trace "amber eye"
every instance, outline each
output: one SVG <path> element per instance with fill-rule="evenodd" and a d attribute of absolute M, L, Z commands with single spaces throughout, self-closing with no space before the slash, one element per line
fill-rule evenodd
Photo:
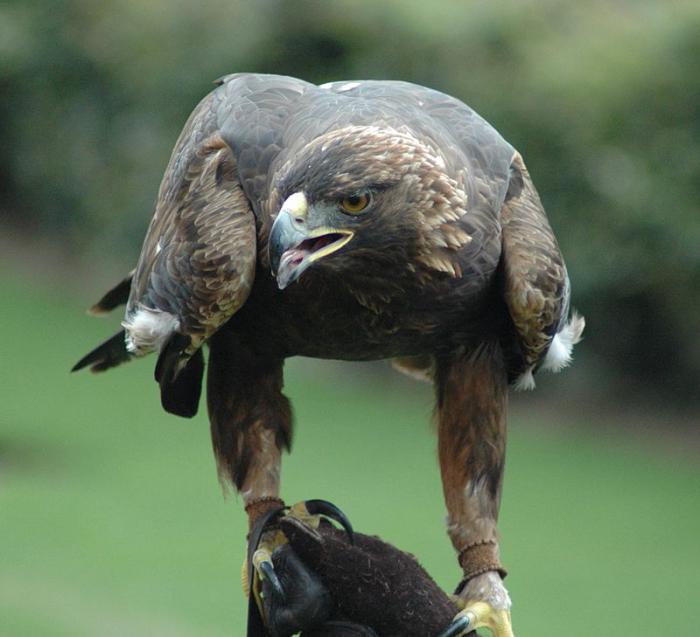
<path fill-rule="evenodd" d="M 370 203 L 370 195 L 367 193 L 362 193 L 345 197 L 341 200 L 340 205 L 343 211 L 353 214 L 363 211 Z"/>

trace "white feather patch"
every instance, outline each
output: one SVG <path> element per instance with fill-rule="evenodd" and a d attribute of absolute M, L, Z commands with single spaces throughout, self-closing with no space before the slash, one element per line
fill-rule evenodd
<path fill-rule="evenodd" d="M 571 363 L 573 346 L 580 341 L 585 327 L 585 319 L 581 316 L 574 312 L 570 319 L 554 337 L 548 349 L 541 367 L 544 370 L 557 373 Z M 526 391 L 535 389 L 534 366 L 530 366 L 516 380 L 513 386 L 516 391 Z"/>
<path fill-rule="evenodd" d="M 527 391 L 535 389 L 535 382 L 533 374 L 533 367 L 531 366 L 517 378 L 513 386 L 516 391 Z"/>
<path fill-rule="evenodd" d="M 558 372 L 571 363 L 573 346 L 580 341 L 585 324 L 584 318 L 579 315 L 574 313 L 566 324 L 554 337 L 545 357 L 542 367 L 545 371 Z"/>
<path fill-rule="evenodd" d="M 179 329 L 180 325 L 178 318 L 167 312 L 139 305 L 138 309 L 121 324 L 126 329 L 126 347 L 129 352 L 138 356 L 155 351 L 159 351 L 173 332 Z"/>

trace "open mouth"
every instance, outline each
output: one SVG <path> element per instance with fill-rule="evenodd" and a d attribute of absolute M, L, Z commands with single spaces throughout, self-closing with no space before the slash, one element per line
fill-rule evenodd
<path fill-rule="evenodd" d="M 333 232 L 306 239 L 296 246 L 286 251 L 282 256 L 281 263 L 293 267 L 300 265 L 305 259 L 314 260 L 333 252 L 349 241 L 351 235 L 339 232 Z"/>
<path fill-rule="evenodd" d="M 277 279 L 281 289 L 295 280 L 310 264 L 338 250 L 351 240 L 354 233 L 350 231 L 340 231 L 321 228 L 315 231 L 313 235 L 305 239 L 293 247 L 286 250 L 281 256 L 277 270 Z"/>

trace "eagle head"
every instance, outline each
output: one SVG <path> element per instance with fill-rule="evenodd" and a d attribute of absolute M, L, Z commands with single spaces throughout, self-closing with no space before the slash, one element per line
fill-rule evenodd
<path fill-rule="evenodd" d="M 268 246 L 271 269 L 280 289 L 284 289 L 310 268 L 325 267 L 346 275 L 354 270 L 370 268 L 387 276 L 415 267 L 416 261 L 445 242 L 434 244 L 433 228 L 458 218 L 466 207 L 466 196 L 455 181 L 446 174 L 445 160 L 436 149 L 407 130 L 369 126 L 347 126 L 327 133 L 315 139 L 296 153 L 277 181 L 276 188 L 283 202 L 270 231 Z"/>

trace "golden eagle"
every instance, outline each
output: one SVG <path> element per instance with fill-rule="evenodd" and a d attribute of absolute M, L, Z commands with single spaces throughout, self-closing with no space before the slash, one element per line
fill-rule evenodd
<path fill-rule="evenodd" d="M 439 457 L 451 539 L 465 574 L 459 589 L 471 627 L 490 626 L 498 637 L 511 635 L 508 594 L 502 583 L 496 528 L 504 463 L 506 401 L 509 384 L 530 389 L 537 369 L 559 370 L 568 363 L 585 322 L 569 312 L 569 277 L 560 251 L 522 157 L 493 127 L 458 99 L 411 83 L 383 81 L 335 82 L 318 86 L 289 77 L 237 73 L 223 78 L 195 109 L 178 139 L 160 187 L 155 210 L 135 271 L 92 308 L 98 314 L 127 303 L 123 329 L 76 364 L 98 372 L 152 352 L 158 353 L 155 374 L 166 411 L 188 417 L 197 412 L 204 369 L 202 346 L 208 343 L 207 396 L 213 444 L 220 472 L 241 492 L 251 523 L 279 505 L 281 452 L 289 447 L 292 431 L 291 406 L 282 392 L 284 360 L 292 355 L 351 360 L 393 359 L 397 368 L 435 383 Z"/>

